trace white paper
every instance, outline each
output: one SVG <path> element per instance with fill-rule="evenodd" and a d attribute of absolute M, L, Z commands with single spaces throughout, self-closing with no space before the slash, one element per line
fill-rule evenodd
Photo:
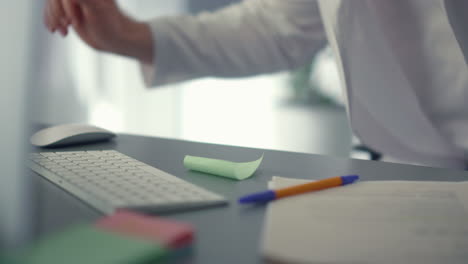
<path fill-rule="evenodd" d="M 291 263 L 390 263 L 395 264 L 468 263 L 468 183 L 437 182 L 380 181 L 373 182 L 360 182 L 350 185 L 302 195 L 294 196 L 272 202 L 268 207 L 264 232 L 263 254 L 270 260 Z M 307 181 L 274 177 L 269 186 L 275 189 L 302 183 Z"/>

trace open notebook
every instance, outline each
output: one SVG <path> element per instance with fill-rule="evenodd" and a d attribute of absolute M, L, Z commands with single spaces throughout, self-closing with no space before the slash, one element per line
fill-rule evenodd
<path fill-rule="evenodd" d="M 373 181 L 375 182 L 361 182 L 351 185 L 287 198 L 270 203 L 268 206 L 264 229 L 262 250 L 265 257 L 272 262 L 279 263 L 388 263 L 396 264 L 468 263 L 468 182 L 457 183 L 445 182 Z M 306 182 L 302 180 L 274 177 L 268 186 L 275 189 Z"/>

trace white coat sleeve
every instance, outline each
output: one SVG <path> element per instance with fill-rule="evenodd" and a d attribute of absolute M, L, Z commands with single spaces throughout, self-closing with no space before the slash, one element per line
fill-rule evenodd
<path fill-rule="evenodd" d="M 455 36 L 465 57 L 465 62 L 468 63 L 468 15 L 467 17 L 468 11 L 468 1 L 464 0 L 446 0 L 444 1 L 449 21 L 451 25 Z"/>
<path fill-rule="evenodd" d="M 326 44 L 326 38 L 317 2 L 316 0 L 248 0 L 211 13 L 205 13 L 195 16 L 183 16 L 158 18 L 149 22 L 153 36 L 155 56 L 153 65 L 141 65 L 146 86 L 155 86 L 202 77 L 239 77 L 290 69 L 309 63 L 317 51 Z"/>

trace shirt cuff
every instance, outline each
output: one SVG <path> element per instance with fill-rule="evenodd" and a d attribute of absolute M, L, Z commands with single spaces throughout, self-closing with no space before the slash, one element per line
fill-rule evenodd
<path fill-rule="evenodd" d="M 178 56 L 182 56 L 177 51 L 177 30 L 174 24 L 177 22 L 170 18 L 158 18 L 149 22 L 148 23 L 152 35 L 153 45 L 153 63 L 151 64 L 140 62 L 140 67 L 144 82 L 147 88 L 184 81 L 192 78 L 193 77 L 183 75 L 179 70 L 181 65 L 177 65 L 179 61 Z"/>
<path fill-rule="evenodd" d="M 152 87 L 156 85 L 155 78 L 155 73 L 156 69 L 155 65 L 142 62 L 140 62 L 140 68 L 143 80 L 146 87 L 148 88 Z"/>
<path fill-rule="evenodd" d="M 156 76 L 157 66 L 156 64 L 158 60 L 156 58 L 156 54 L 158 54 L 155 35 L 155 29 L 154 23 L 147 23 L 150 29 L 152 37 L 153 53 L 153 60 L 152 58 L 153 63 L 151 64 L 143 62 L 140 61 L 140 68 L 143 80 L 146 87 L 149 88 L 155 86 L 156 86 Z M 160 35 L 159 32 L 158 35 Z"/>

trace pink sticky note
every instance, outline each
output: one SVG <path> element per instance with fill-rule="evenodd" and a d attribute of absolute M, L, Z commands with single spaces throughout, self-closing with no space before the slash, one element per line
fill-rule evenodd
<path fill-rule="evenodd" d="M 133 212 L 121 210 L 110 216 L 101 219 L 97 221 L 96 226 L 105 230 L 157 242 L 168 248 L 176 249 L 188 246 L 192 243 L 194 236 L 193 227 L 188 224 L 145 215 Z"/>

